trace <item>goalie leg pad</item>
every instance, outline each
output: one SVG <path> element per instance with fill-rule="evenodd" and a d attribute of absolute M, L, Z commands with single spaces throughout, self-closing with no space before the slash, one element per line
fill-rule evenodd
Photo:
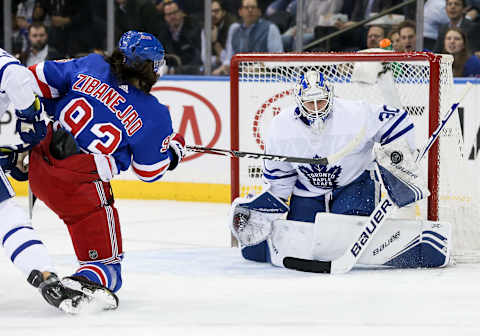
<path fill-rule="evenodd" d="M 373 238 L 359 260 L 359 264 L 382 266 L 390 266 L 403 268 L 426 267 L 443 267 L 449 263 L 451 228 L 449 223 L 400 219 L 388 219 Z M 270 261 L 275 266 L 284 267 L 285 258 L 295 258 L 303 260 L 330 261 L 339 258 L 351 246 L 351 242 L 357 240 L 361 245 L 365 217 L 340 215 L 325 213 L 319 213 L 315 223 L 300 222 L 285 220 L 276 220 L 273 224 L 273 231 L 267 241 Z"/>
<path fill-rule="evenodd" d="M 276 266 L 285 267 L 284 263 L 284 259 L 288 257 L 292 257 L 304 259 L 313 259 L 312 239 L 314 227 L 314 223 L 285 220 L 275 220 L 272 233 L 268 240 L 269 251 L 271 259 L 271 263 Z"/>
<path fill-rule="evenodd" d="M 372 240 L 357 263 L 367 265 L 383 265 L 403 268 L 426 267 L 440 267 L 445 266 L 449 263 L 451 229 L 450 224 L 443 222 L 435 222 L 423 220 L 393 219 L 387 219 Z M 362 230 L 365 217 L 355 216 L 347 216 L 321 213 L 317 215 L 315 226 L 314 241 L 314 259 L 326 261 L 335 259 L 341 256 L 353 241 L 357 240 L 359 248 L 363 248 L 363 234 Z"/>
<path fill-rule="evenodd" d="M 241 253 L 243 257 L 247 260 L 259 262 L 270 262 L 270 256 L 268 242 L 265 240 L 260 243 L 255 245 L 249 246 L 245 246 L 241 248 Z"/>
<path fill-rule="evenodd" d="M 422 221 L 421 232 L 417 235 L 403 248 L 390 258 L 384 265 L 405 268 L 413 268 L 420 267 L 424 268 L 441 267 L 447 266 L 450 260 L 450 250 L 451 224 L 444 222 Z"/>
<path fill-rule="evenodd" d="M 243 257 L 248 260 L 259 262 L 268 262 L 275 266 L 284 267 L 284 259 L 288 257 L 292 257 L 309 259 L 313 259 L 312 246 L 313 223 L 300 222 L 285 220 L 275 220 L 273 224 L 272 234 L 267 239 L 256 245 L 242 247 L 241 252 Z"/>

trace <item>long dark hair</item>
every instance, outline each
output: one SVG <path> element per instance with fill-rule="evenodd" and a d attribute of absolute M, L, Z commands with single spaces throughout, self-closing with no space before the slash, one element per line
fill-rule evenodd
<path fill-rule="evenodd" d="M 451 27 L 446 31 L 443 43 L 443 53 L 448 53 L 445 47 L 445 42 L 447 35 L 450 31 L 455 31 L 461 35 L 464 43 L 464 48 L 459 52 L 453 55 L 454 57 L 454 61 L 452 66 L 453 72 L 454 77 L 461 77 L 463 74 L 464 66 L 466 62 L 471 55 L 468 45 L 468 41 L 465 33 L 460 29 L 456 27 Z"/>
<path fill-rule="evenodd" d="M 133 85 L 145 93 L 148 94 L 158 78 L 157 74 L 153 71 L 153 62 L 151 61 L 139 62 L 132 65 L 128 65 L 124 62 L 125 56 L 117 47 L 111 55 L 106 57 L 106 61 L 110 64 L 112 71 L 115 75 L 119 83 L 119 84 L 126 83 Z"/>

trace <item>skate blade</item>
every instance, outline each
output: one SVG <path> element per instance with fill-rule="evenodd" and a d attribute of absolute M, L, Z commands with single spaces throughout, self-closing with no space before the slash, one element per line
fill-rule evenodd
<path fill-rule="evenodd" d="M 83 298 L 79 300 L 74 304 L 72 299 L 67 299 L 61 302 L 58 308 L 65 313 L 71 315 L 76 315 L 81 313 L 85 308 L 88 304 L 88 298 Z"/>
<path fill-rule="evenodd" d="M 62 282 L 63 285 L 72 289 L 80 291 L 85 294 L 86 298 L 82 299 L 78 306 L 78 313 L 92 312 L 96 312 L 104 310 L 113 310 L 118 307 L 118 303 L 113 294 L 109 290 L 100 288 L 98 289 L 90 289 L 83 287 L 81 283 L 71 279 L 63 279 Z"/>

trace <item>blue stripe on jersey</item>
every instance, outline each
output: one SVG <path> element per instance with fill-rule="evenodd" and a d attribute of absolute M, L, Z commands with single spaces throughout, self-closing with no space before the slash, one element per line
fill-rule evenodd
<path fill-rule="evenodd" d="M 0 70 L 0 83 L 3 79 L 3 76 L 4 72 L 7 67 L 8 66 L 14 64 L 20 65 L 21 64 L 17 61 L 14 61 L 4 64 Z"/>
<path fill-rule="evenodd" d="M 21 229 L 28 229 L 33 230 L 33 227 L 25 226 L 19 226 L 21 227 L 17 227 L 7 232 L 4 237 L 2 242 L 2 246 L 4 246 L 5 243 L 8 238 L 14 233 Z"/>
<path fill-rule="evenodd" d="M 263 176 L 268 179 L 273 180 L 275 180 L 287 178 L 296 176 L 298 175 L 295 171 L 295 173 L 287 175 L 281 176 L 275 176 L 264 173 Z"/>
<path fill-rule="evenodd" d="M 278 172 L 289 173 L 287 172 L 286 172 L 280 169 L 276 169 L 270 170 L 265 167 L 264 166 L 264 170 L 271 174 Z"/>
<path fill-rule="evenodd" d="M 41 241 L 37 240 L 29 240 L 21 245 L 15 250 L 11 256 L 11 261 L 14 262 L 15 258 L 24 250 L 32 245 L 43 244 Z"/>
<path fill-rule="evenodd" d="M 385 145 L 393 141 L 407 132 L 414 128 L 414 127 L 413 123 L 408 126 L 388 139 L 387 140 L 387 141 L 380 143 L 383 145 Z"/>
<path fill-rule="evenodd" d="M 406 112 L 404 112 L 395 122 L 382 136 L 380 140 L 380 143 L 383 143 L 384 139 L 388 137 L 399 124 L 407 117 L 408 113 Z"/>
<path fill-rule="evenodd" d="M 296 187 L 302 190 L 309 191 L 298 179 L 295 184 L 295 188 Z"/>

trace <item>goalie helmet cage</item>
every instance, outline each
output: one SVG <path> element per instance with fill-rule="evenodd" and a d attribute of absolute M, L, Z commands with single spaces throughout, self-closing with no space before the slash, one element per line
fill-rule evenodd
<path fill-rule="evenodd" d="M 300 74 L 308 70 L 321 71 L 333 87 L 335 96 L 355 100 L 362 100 L 376 104 L 385 104 L 406 110 L 414 121 L 417 146 L 422 146 L 439 124 L 442 115 L 448 111 L 455 98 L 453 91 L 452 56 L 421 52 L 410 53 L 378 52 L 368 53 L 290 53 L 268 54 L 264 53 L 236 54 L 231 61 L 230 83 L 231 87 L 231 150 L 264 152 L 264 138 L 270 120 L 284 108 L 295 107 L 293 89 Z M 456 260 L 462 262 L 480 262 L 480 226 L 476 222 L 480 214 L 476 205 L 480 203 L 477 187 L 469 184 L 468 177 L 476 178 L 472 167 L 463 167 L 462 148 L 463 141 L 457 112 L 451 118 L 421 165 L 428 177 L 428 186 L 432 196 L 409 209 L 411 217 L 451 222 L 453 229 L 453 254 Z M 231 198 L 257 194 L 263 190 L 262 175 L 262 164 L 260 160 L 231 158 Z M 464 179 L 459 179 L 459 171 L 466 175 Z"/>

